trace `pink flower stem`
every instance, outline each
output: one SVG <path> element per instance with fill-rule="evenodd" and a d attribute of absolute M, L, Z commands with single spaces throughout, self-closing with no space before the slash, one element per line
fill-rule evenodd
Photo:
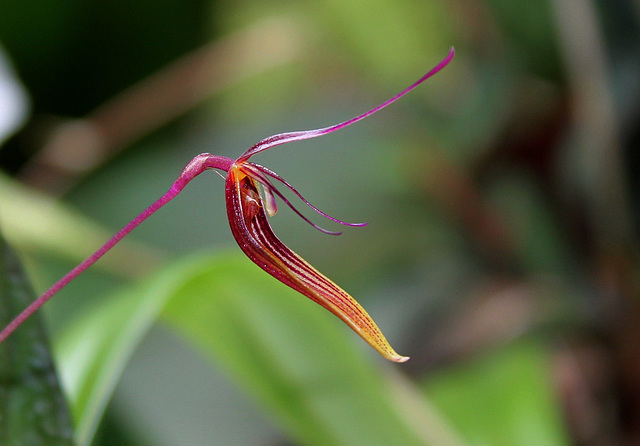
<path fill-rule="evenodd" d="M 69 283 L 97 261 L 134 229 L 179 194 L 190 181 L 207 169 L 214 168 L 228 171 L 234 160 L 223 157 L 215 156 L 205 153 L 197 156 L 188 164 L 169 190 L 164 195 L 127 224 L 95 252 L 64 276 L 27 307 L 0 332 L 0 343 L 4 341 L 10 334 L 46 302 Z"/>

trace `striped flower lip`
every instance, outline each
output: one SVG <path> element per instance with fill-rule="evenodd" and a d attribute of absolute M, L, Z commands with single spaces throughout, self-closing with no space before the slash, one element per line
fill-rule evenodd
<path fill-rule="evenodd" d="M 275 186 L 280 185 L 288 189 L 305 204 L 324 217 L 336 223 L 348 226 L 362 227 L 367 223 L 348 223 L 329 216 L 311 204 L 290 184 L 276 173 L 263 166 L 249 161 L 253 155 L 281 144 L 323 136 L 360 121 L 399 99 L 445 67 L 455 55 L 452 47 L 446 58 L 406 89 L 374 108 L 360 115 L 338 124 L 320 129 L 282 133 L 264 139 L 256 144 L 235 160 L 206 153 L 196 156 L 184 169 L 167 193 L 130 222 L 93 254 L 62 278 L 14 319 L 11 323 L 0 332 L 0 342 L 7 338 L 19 325 L 66 285 L 100 258 L 142 222 L 178 195 L 190 181 L 203 172 L 214 169 L 226 172 L 225 193 L 228 218 L 233 236 L 244 253 L 257 265 L 278 280 L 309 298 L 337 316 L 387 359 L 396 362 L 405 362 L 410 358 L 398 354 L 390 345 L 374 321 L 355 299 L 286 246 L 274 233 L 267 218 L 277 213 L 277 198 L 283 202 L 308 223 L 324 233 L 337 235 L 341 233 L 323 229 L 304 216 Z"/>
<path fill-rule="evenodd" d="M 232 165 L 226 180 L 226 195 L 228 216 L 232 232 L 238 244 L 247 256 L 260 267 L 275 278 L 319 304 L 340 318 L 386 358 L 396 362 L 404 362 L 410 358 L 397 355 L 373 320 L 356 300 L 281 242 L 273 232 L 267 218 L 269 208 L 261 198 L 258 188 L 258 183 L 265 184 L 256 179 L 255 173 L 263 173 L 261 166 L 245 163 Z M 266 196 L 271 193 L 270 186 L 263 187 Z"/>

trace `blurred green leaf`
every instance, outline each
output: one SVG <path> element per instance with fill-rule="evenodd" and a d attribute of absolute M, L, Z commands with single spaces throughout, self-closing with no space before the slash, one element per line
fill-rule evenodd
<path fill-rule="evenodd" d="M 324 22 L 325 32 L 342 40 L 346 46 L 351 48 L 354 59 L 361 58 L 369 65 L 368 69 L 376 72 L 376 78 L 397 79 L 408 74 L 414 75 L 424 69 L 426 61 L 438 59 L 446 49 L 454 43 L 451 33 L 450 24 L 446 19 L 446 6 L 441 2 L 416 2 L 409 0 L 399 0 L 391 2 L 386 0 L 357 0 L 346 2 L 335 0 L 327 0 L 313 5 L 314 11 Z"/>
<path fill-rule="evenodd" d="M 302 444 L 317 445 L 401 444 L 406 445 L 453 444 L 452 435 L 442 428 L 435 417 L 422 419 L 420 428 L 401 407 L 400 398 L 377 364 L 392 367 L 379 358 L 369 361 L 349 339 L 353 334 L 337 320 L 319 307 L 266 275 L 238 253 L 233 255 L 203 256 L 184 260 L 165 269 L 132 291 L 124 293 L 95 309 L 85 320 L 71 328 L 59 345 L 64 381 L 69 393 L 78 427 L 78 440 L 81 445 L 89 442 L 119 375 L 136 345 L 165 303 L 163 315 L 170 324 L 201 348 L 206 357 L 218 363 L 239 383 L 260 400 L 267 412 L 274 415 L 289 434 Z M 402 395 L 403 402 L 420 394 L 415 390 Z M 437 434 L 424 434 L 432 427 Z"/>
<path fill-rule="evenodd" d="M 89 253 L 96 249 L 103 241 L 109 238 L 111 231 L 90 220 L 84 215 L 40 192 L 29 188 L 0 173 L 0 201 L 2 205 L 0 221 L 7 238 L 13 246 L 30 251 L 36 250 L 52 252 L 79 262 Z M 149 270 L 158 263 L 161 252 L 126 239 L 118 248 L 96 265 L 118 275 L 130 277 Z"/>
<path fill-rule="evenodd" d="M 302 444 L 315 445 L 426 444 L 396 407 L 390 387 L 385 382 L 375 361 L 367 360 L 349 340 L 350 333 L 338 321 L 308 300 L 267 276 L 244 258 L 230 257 L 225 260 L 213 262 L 209 271 L 191 277 L 166 308 L 165 315 L 172 324 L 202 348 L 205 354 L 227 368 L 231 375 L 260 399 L 267 410 L 279 419 L 288 432 Z"/>
<path fill-rule="evenodd" d="M 112 392 L 129 358 L 160 312 L 166 300 L 171 297 L 187 275 L 195 273 L 201 262 L 186 260 L 171 268 L 167 268 L 137 286 L 118 293 L 111 298 L 104 299 L 82 318 L 72 324 L 66 332 L 56 340 L 56 355 L 60 363 L 61 378 L 71 403 L 73 416 L 77 426 L 76 439 L 79 444 L 84 445 L 91 442 Z"/>
<path fill-rule="evenodd" d="M 35 315 L 20 326 L 18 330 L 0 345 L 0 446 L 61 446 L 72 445 L 72 431 L 71 419 L 63 396 L 60 389 L 49 350 L 47 338 L 39 315 Z M 4 327 L 25 307 L 35 299 L 34 293 L 15 254 L 4 241 L 0 239 L 0 326 Z"/>
<path fill-rule="evenodd" d="M 542 342 L 526 340 L 468 362 L 455 365 L 429 378 L 424 387 L 431 400 L 472 445 L 529 446 L 569 445 L 562 421 L 562 417 L 553 390 L 551 380 L 550 357 Z"/>

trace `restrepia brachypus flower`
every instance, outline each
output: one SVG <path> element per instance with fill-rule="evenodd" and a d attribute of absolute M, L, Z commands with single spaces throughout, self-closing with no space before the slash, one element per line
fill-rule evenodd
<path fill-rule="evenodd" d="M 396 353 L 371 317 L 352 297 L 281 242 L 273 232 L 267 217 L 276 214 L 276 196 L 280 199 L 302 218 L 320 231 L 336 235 L 341 233 L 322 229 L 303 216 L 274 185 L 279 183 L 289 189 L 307 205 L 323 216 L 335 222 L 350 226 L 365 226 L 367 223 L 347 223 L 325 214 L 310 203 L 292 186 L 279 175 L 263 166 L 249 161 L 253 155 L 281 144 L 318 137 L 341 129 L 367 117 L 399 99 L 446 66 L 455 55 L 452 47 L 447 57 L 413 84 L 395 96 L 363 114 L 339 124 L 319 129 L 278 134 L 262 140 L 248 150 L 235 160 L 206 153 L 196 156 L 185 168 L 168 192 L 130 222 L 93 254 L 62 278 L 30 305 L 0 332 L 0 342 L 4 341 L 18 326 L 68 283 L 94 263 L 137 226 L 180 193 L 191 180 L 206 170 L 215 169 L 227 172 L 225 190 L 228 218 L 232 232 L 239 246 L 254 263 L 281 282 L 299 292 L 330 311 L 341 319 L 388 360 L 405 363 L 409 358 Z"/>

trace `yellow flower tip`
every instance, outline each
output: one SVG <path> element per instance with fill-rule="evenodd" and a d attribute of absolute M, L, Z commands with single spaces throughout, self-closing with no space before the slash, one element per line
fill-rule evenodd
<path fill-rule="evenodd" d="M 396 351 L 391 348 L 385 349 L 380 349 L 376 348 L 380 354 L 381 353 L 384 358 L 390 361 L 397 363 L 403 363 L 407 362 L 410 358 L 409 356 L 403 356 L 395 352 Z"/>

